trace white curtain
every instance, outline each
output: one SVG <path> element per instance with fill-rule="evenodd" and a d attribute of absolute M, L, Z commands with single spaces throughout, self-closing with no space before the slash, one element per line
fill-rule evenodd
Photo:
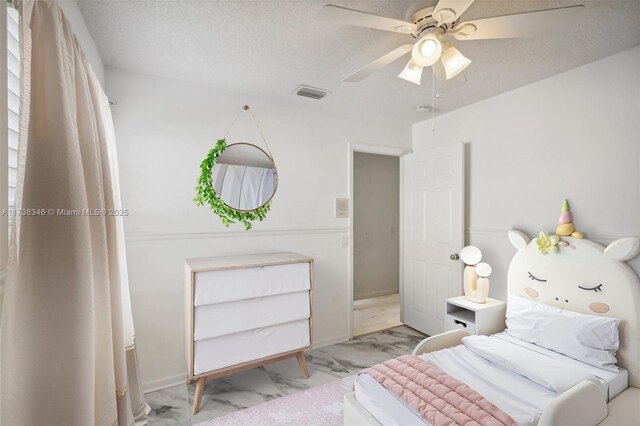
<path fill-rule="evenodd" d="M 149 410 L 139 384 L 126 263 L 122 216 L 113 216 L 121 210 L 114 129 L 108 100 L 58 4 L 54 1 L 39 0 L 22 2 L 23 89 L 17 208 L 40 213 L 21 216 L 11 237 L 11 252 L 0 334 L 0 425 L 54 425 L 67 426 L 144 424 Z"/>
<path fill-rule="evenodd" d="M 212 173 L 212 177 L 214 190 L 227 205 L 233 208 L 243 210 L 253 210 L 265 204 L 272 196 L 276 188 L 276 171 L 272 168 L 268 168 L 217 163 L 214 167 Z"/>

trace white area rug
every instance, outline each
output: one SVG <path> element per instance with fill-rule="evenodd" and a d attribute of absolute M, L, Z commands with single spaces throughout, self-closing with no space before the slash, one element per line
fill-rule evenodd
<path fill-rule="evenodd" d="M 298 426 L 302 425 L 309 426 L 317 425 L 330 426 L 343 424 L 343 396 L 352 390 L 355 375 L 328 383 L 289 395 L 252 407 L 223 416 L 201 423 L 196 426 L 262 426 L 283 425 Z"/>

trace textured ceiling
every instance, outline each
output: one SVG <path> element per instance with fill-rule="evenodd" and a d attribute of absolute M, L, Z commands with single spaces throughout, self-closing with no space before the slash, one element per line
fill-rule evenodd
<path fill-rule="evenodd" d="M 314 19 L 324 4 L 329 3 L 401 19 L 415 1 L 341 0 L 258 1 L 128 0 L 80 0 L 80 8 L 106 65 L 123 69 L 202 84 L 231 91 L 300 103 L 322 103 L 325 108 L 370 115 L 388 120 L 411 123 L 426 119 L 431 115 L 416 111 L 416 106 L 430 103 L 432 94 L 431 73 L 426 70 L 421 87 L 396 78 L 408 59 L 408 55 L 360 83 L 343 83 L 342 78 L 412 38 L 399 34 L 327 23 Z M 587 6 L 579 21 L 567 29 L 563 36 L 545 36 L 529 39 L 469 41 L 455 42 L 460 51 L 474 62 L 465 71 L 467 81 L 460 76 L 440 86 L 436 108 L 439 113 L 455 109 L 625 50 L 640 44 L 640 0 L 477 0 L 463 15 L 464 20 L 579 4 Z M 320 101 L 296 97 L 291 93 L 300 83 L 328 89 L 332 94 Z"/>

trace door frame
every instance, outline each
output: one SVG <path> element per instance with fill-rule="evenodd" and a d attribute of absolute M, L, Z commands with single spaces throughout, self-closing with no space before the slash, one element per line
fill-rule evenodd
<path fill-rule="evenodd" d="M 349 205 L 349 237 L 348 284 L 348 332 L 349 339 L 353 339 L 354 277 L 354 223 L 353 206 L 354 184 L 354 153 L 356 152 L 392 156 L 399 158 L 399 230 L 399 289 L 401 295 L 403 290 L 403 244 L 404 240 L 403 209 L 404 196 L 402 191 L 403 185 L 403 156 L 413 151 L 396 147 L 355 143 L 349 142 L 348 147 L 349 151 L 348 156 L 348 177 L 349 191 L 348 195 Z M 400 319 L 403 320 L 403 308 L 401 303 Z"/>

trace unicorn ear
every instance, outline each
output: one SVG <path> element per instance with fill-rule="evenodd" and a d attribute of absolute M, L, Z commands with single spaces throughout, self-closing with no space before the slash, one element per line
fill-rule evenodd
<path fill-rule="evenodd" d="M 523 249 L 527 246 L 530 241 L 530 239 L 527 235 L 520 231 L 514 230 L 510 230 L 508 233 L 509 239 L 512 244 L 515 248 L 519 250 Z"/>
<path fill-rule="evenodd" d="M 613 242 L 606 247 L 604 251 L 604 255 L 610 258 L 621 261 L 625 261 L 633 258 L 640 253 L 640 238 L 633 237 L 619 239 Z"/>

